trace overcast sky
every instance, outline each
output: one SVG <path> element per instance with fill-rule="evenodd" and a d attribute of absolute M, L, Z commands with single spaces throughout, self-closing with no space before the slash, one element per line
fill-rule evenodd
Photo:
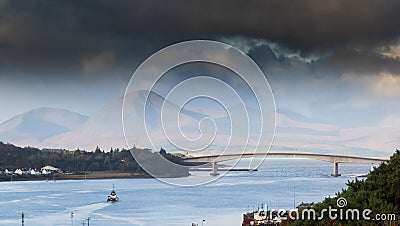
<path fill-rule="evenodd" d="M 275 96 L 278 110 L 306 120 L 336 124 L 343 126 L 358 126 L 395 124 L 400 128 L 400 19 L 400 1 L 346 1 L 321 1 L 317 0 L 303 1 L 255 1 L 251 0 L 157 1 L 153 0 L 131 1 L 28 1 L 0 0 L 0 123 L 15 115 L 37 107 L 59 107 L 90 115 L 115 98 L 123 95 L 129 79 L 138 65 L 154 52 L 173 43 L 195 39 L 210 39 L 228 43 L 248 53 L 259 65 L 267 76 Z"/>

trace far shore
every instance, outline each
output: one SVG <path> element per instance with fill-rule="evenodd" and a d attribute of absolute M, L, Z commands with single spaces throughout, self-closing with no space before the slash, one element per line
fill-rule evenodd
<path fill-rule="evenodd" d="M 142 178 L 153 178 L 149 175 L 144 173 L 132 173 L 120 172 L 100 171 L 95 172 L 91 172 L 76 174 L 64 174 L 60 173 L 45 175 L 0 175 L 0 182 L 23 181 L 41 181 L 50 180 L 48 181 L 55 180 L 74 180 L 107 179 L 119 179 Z"/>

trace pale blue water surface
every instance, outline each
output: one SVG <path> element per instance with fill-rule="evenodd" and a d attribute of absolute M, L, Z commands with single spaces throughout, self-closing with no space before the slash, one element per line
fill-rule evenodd
<path fill-rule="evenodd" d="M 204 226 L 211 225 L 241 225 L 242 214 L 259 206 L 263 203 L 268 204 L 270 208 L 280 208 L 291 209 L 295 203 L 306 202 L 318 202 L 328 195 L 332 196 L 343 188 L 348 180 L 354 180 L 355 176 L 369 172 L 371 164 L 358 164 L 354 163 L 340 164 L 339 169 L 342 176 L 335 178 L 331 177 L 332 164 L 308 159 L 282 159 L 275 158 L 266 160 L 257 172 L 231 172 L 216 181 L 206 185 L 191 187 L 179 187 L 166 184 L 154 179 L 126 179 L 96 180 L 44 181 L 0 182 L 0 225 L 21 225 L 21 212 L 25 212 L 25 226 L 38 225 L 83 225 L 84 219 L 90 218 L 90 225 L 185 225 L 189 226 L 193 223 L 200 223 L 204 219 Z M 107 203 L 106 198 L 112 188 L 113 183 L 121 200 L 117 203 Z M 210 177 L 208 172 L 193 172 L 191 178 L 180 178 L 175 180 L 194 180 L 201 177 Z"/>

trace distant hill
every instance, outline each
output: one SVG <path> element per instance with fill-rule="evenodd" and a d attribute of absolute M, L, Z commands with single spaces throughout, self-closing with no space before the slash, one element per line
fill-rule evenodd
<path fill-rule="evenodd" d="M 122 109 L 124 97 L 119 97 L 89 117 L 80 115 L 76 113 L 60 109 L 44 108 L 35 109 L 12 118 L 0 125 L 0 141 L 13 143 L 20 146 L 35 146 L 41 148 L 79 149 L 92 150 L 97 146 L 109 151 L 111 147 L 127 148 L 122 127 Z M 162 134 L 161 115 L 161 109 L 163 108 L 172 115 L 177 115 L 180 109 L 177 105 L 169 102 L 159 95 L 153 92 L 143 91 L 129 93 L 125 98 L 126 111 L 127 130 L 133 141 L 143 147 L 151 147 L 150 143 L 143 143 L 147 135 L 146 130 L 151 134 Z M 185 131 L 185 125 L 196 125 L 196 127 L 188 126 L 191 133 L 194 128 L 198 134 L 198 120 L 206 116 L 205 114 L 186 109 L 181 112 L 180 120 Z M 147 100 L 146 113 L 146 118 L 143 117 L 143 106 Z M 146 128 L 139 128 L 139 122 L 146 121 Z M 169 143 L 164 137 L 162 141 L 158 140 L 159 145 Z M 160 136 L 153 136 L 158 139 Z"/>
<path fill-rule="evenodd" d="M 94 114 L 85 122 L 83 126 L 75 130 L 57 135 L 44 140 L 42 145 L 55 148 L 67 148 L 72 149 L 79 148 L 88 150 L 92 150 L 97 145 L 107 150 L 113 147 L 127 148 L 124 137 L 122 126 L 122 114 L 123 96 L 108 104 Z M 169 102 L 164 100 L 164 98 L 153 92 L 143 91 L 137 91 L 126 96 L 125 103 L 128 112 L 125 112 L 127 116 L 125 120 L 127 124 L 129 135 L 132 136 L 131 141 L 137 142 L 138 145 L 144 147 L 152 147 L 147 143 L 143 143 L 146 133 L 146 129 L 150 133 L 161 133 L 161 109 L 164 102 L 164 107 L 170 112 L 177 112 L 179 107 Z M 199 115 L 190 111 L 184 111 L 182 118 L 187 121 L 193 121 Z M 146 113 L 146 118 L 143 117 L 143 106 L 146 100 L 148 94 Z M 140 122 L 145 120 L 147 124 L 147 129 L 140 127 Z"/>
<path fill-rule="evenodd" d="M 52 108 L 37 108 L 14 117 L 0 125 L 0 140 L 7 142 L 14 143 L 23 146 L 33 146 L 41 144 L 46 139 L 70 131 L 77 129 L 85 123 L 88 117 L 68 110 Z"/>
<path fill-rule="evenodd" d="M 128 94 L 125 98 L 125 133 L 130 145 L 136 144 L 139 147 L 145 147 L 152 148 L 153 143 L 158 151 L 161 147 L 171 150 L 172 146 L 170 140 L 174 141 L 179 145 L 184 145 L 189 148 L 191 145 L 195 147 L 207 145 L 209 141 L 213 141 L 216 149 L 222 149 L 224 145 L 229 142 L 231 127 L 228 114 L 219 115 L 219 117 L 214 117 L 217 133 L 213 140 L 213 134 L 214 125 L 209 119 L 199 123 L 201 119 L 212 116 L 208 114 L 217 113 L 202 109 L 186 108 L 181 109 L 175 104 L 166 100 L 161 96 L 156 93 L 147 91 L 136 91 Z M 83 126 L 75 130 L 57 135 L 44 140 L 42 145 L 46 147 L 75 149 L 78 148 L 89 150 L 93 150 L 97 145 L 108 151 L 111 147 L 127 148 L 122 126 L 122 117 L 123 97 L 120 97 L 104 107 L 90 117 Z M 245 137 L 234 137 L 230 140 L 237 145 L 242 145 L 245 141 Z M 242 126 L 245 131 L 247 124 L 239 122 L 238 126 Z M 195 142 L 192 141 L 200 136 L 203 135 L 202 139 Z M 176 120 L 179 114 L 179 126 Z M 148 134 L 151 138 L 151 143 L 147 138 Z M 200 132 L 199 124 L 202 127 Z M 168 138 L 164 135 L 168 133 Z M 163 122 L 160 120 L 163 116 Z M 143 126 L 145 121 L 146 127 Z"/>
<path fill-rule="evenodd" d="M 233 142 L 230 151 L 242 151 L 246 141 L 244 136 L 229 137 L 232 127 L 229 116 L 226 112 L 199 106 L 184 107 L 181 111 L 179 106 L 168 101 L 156 93 L 147 91 L 138 91 L 127 94 L 125 101 L 125 132 L 130 146 L 152 148 L 154 143 L 156 151 L 162 147 L 169 151 L 177 150 L 169 141 L 175 141 L 188 147 L 191 145 L 199 147 L 197 138 L 204 134 L 202 141 L 213 140 L 208 152 L 203 150 L 202 154 L 219 154 L 228 142 Z M 50 108 L 43 108 L 35 109 L 14 117 L 0 125 L 0 141 L 13 143 L 20 146 L 33 146 L 41 148 L 76 149 L 94 150 L 97 145 L 107 151 L 111 148 L 128 148 L 124 136 L 122 122 L 122 109 L 124 98 L 119 97 L 89 117 L 66 110 Z M 394 149 L 399 148 L 398 143 L 400 139 L 400 129 L 387 123 L 380 125 L 372 125 L 354 128 L 314 121 L 301 114 L 279 109 L 276 115 L 276 131 L 272 151 L 289 151 L 328 153 L 377 157 L 387 156 Z M 254 108 L 248 108 L 251 131 L 247 148 L 256 147 L 258 128 L 263 127 L 257 118 L 259 111 Z M 247 131 L 247 121 L 245 117 L 242 123 L 236 124 L 234 130 Z M 262 140 L 258 145 L 259 150 L 268 150 L 268 141 Z M 162 108 L 169 114 L 163 114 L 165 125 L 161 123 Z M 213 118 L 216 125 L 210 120 L 199 121 L 206 117 Z M 174 117 L 167 117 L 179 115 L 179 125 Z M 216 130 L 216 136 L 212 139 L 215 125 Z M 147 100 L 145 117 L 143 109 Z M 152 144 L 147 138 L 148 134 L 151 138 Z M 240 107 L 234 107 L 233 112 Z M 142 126 L 145 121 L 146 127 Z M 168 133 L 168 138 L 164 135 Z"/>

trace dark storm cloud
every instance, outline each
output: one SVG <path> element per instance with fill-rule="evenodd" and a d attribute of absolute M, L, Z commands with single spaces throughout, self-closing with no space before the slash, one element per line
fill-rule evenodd
<path fill-rule="evenodd" d="M 398 46 L 400 41 L 400 1 L 394 0 L 301 0 L 286 1 L 282 0 L 168 0 L 122 0 L 82 0 L 78 1 L 60 0 L 34 0 L 30 1 L 0 0 L 0 88 L 4 93 L 2 105 L 21 103 L 17 111 L 22 112 L 38 106 L 61 106 L 88 114 L 114 98 L 122 95 L 132 73 L 141 62 L 154 52 L 173 43 L 193 39 L 233 40 L 239 42 L 236 47 L 243 45 L 250 55 L 265 71 L 277 96 L 277 103 L 285 106 L 295 112 L 318 118 L 318 107 L 328 112 L 321 115 L 325 121 L 343 113 L 334 111 L 341 108 L 345 112 L 356 103 L 368 102 L 363 99 L 373 100 L 368 94 L 383 90 L 399 90 L 394 86 L 400 83 L 400 59 L 382 56 L 378 50 L 390 50 L 389 45 Z M 387 105 L 380 105 L 373 109 L 390 109 L 398 103 L 387 102 Z M 0 115 L 4 119 L 16 114 L 13 106 L 7 114 Z M 50 96 L 63 101 L 45 101 Z M 13 97 L 17 93 L 23 96 L 13 98 L 4 97 Z M 361 79 L 360 75 L 370 75 Z M 62 78 L 68 82 L 59 82 Z M 389 83 L 395 84 L 386 88 Z"/>
<path fill-rule="evenodd" d="M 345 73 L 351 73 L 355 75 L 372 75 L 382 73 L 388 73 L 396 75 L 400 75 L 400 63 L 398 59 L 391 58 L 385 57 L 379 54 L 372 52 L 359 51 L 346 49 L 337 51 L 332 54 L 317 61 L 312 66 L 314 71 L 318 71 L 319 74 L 335 72 L 336 74 L 341 75 Z"/>
<path fill-rule="evenodd" d="M 296 49 L 304 53 L 317 53 L 328 51 L 332 48 L 350 45 L 357 46 L 369 46 L 380 45 L 398 38 L 400 33 L 397 22 L 400 21 L 400 16 L 398 12 L 400 8 L 400 1 L 320 1 L 316 0 L 306 1 L 243 1 L 198 1 L 194 4 L 177 4 L 178 14 L 172 18 L 176 24 L 181 25 L 183 29 L 192 32 L 209 32 L 233 35 L 242 35 L 266 39 L 292 49 Z"/>
<path fill-rule="evenodd" d="M 300 53 L 304 56 L 331 53 L 338 49 L 345 50 L 333 56 L 348 58 L 359 56 L 351 52 L 346 52 L 349 47 L 371 50 L 396 41 L 400 36 L 400 30 L 397 23 L 400 19 L 400 1 L 328 1 L 311 0 L 305 1 L 266 1 L 244 0 L 235 1 L 225 0 L 215 0 L 191 1 L 185 0 L 159 1 L 151 0 L 129 1 L 3 1 L 0 5 L 0 67 L 4 69 L 12 68 L 23 72 L 27 71 L 46 74 L 54 70 L 60 75 L 59 67 L 70 74 L 77 74 L 84 70 L 84 62 L 91 62 L 107 52 L 113 56 L 113 62 L 131 70 L 151 53 L 169 44 L 188 39 L 239 36 L 263 39 Z M 332 58 L 334 62 L 325 63 L 331 65 L 343 66 Z"/>

